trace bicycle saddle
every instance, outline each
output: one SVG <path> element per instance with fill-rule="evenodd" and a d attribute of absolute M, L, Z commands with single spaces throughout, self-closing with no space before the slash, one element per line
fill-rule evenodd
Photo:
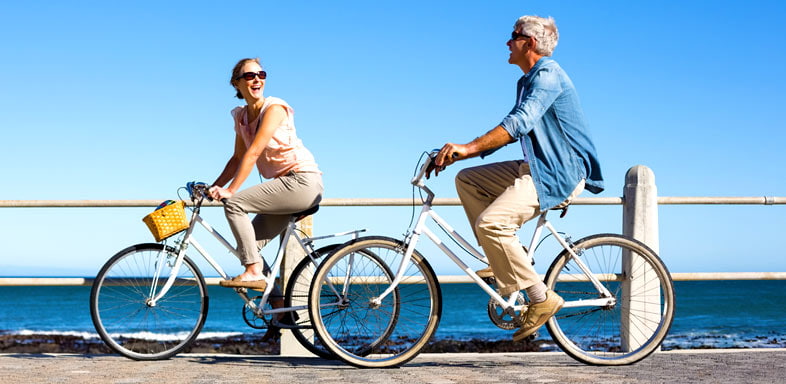
<path fill-rule="evenodd" d="M 292 216 L 296 220 L 294 221 L 299 221 L 303 219 L 308 216 L 315 214 L 319 209 L 319 205 L 317 205 L 310 208 L 300 212 L 293 213 Z"/>

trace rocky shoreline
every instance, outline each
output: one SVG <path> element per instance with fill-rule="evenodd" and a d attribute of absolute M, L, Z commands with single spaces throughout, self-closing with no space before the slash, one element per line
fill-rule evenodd
<path fill-rule="evenodd" d="M 0 353 L 66 353 L 89 354 L 114 354 L 100 339 L 66 335 L 36 335 L 0 334 Z M 213 353 L 255 355 L 279 355 L 280 346 L 278 341 L 263 341 L 262 336 L 244 335 L 235 337 L 210 338 L 198 339 L 183 353 Z M 541 341 L 521 343 L 510 340 L 499 340 L 495 341 L 474 339 L 465 341 L 453 340 L 439 340 L 429 343 L 421 352 L 428 353 L 443 353 L 468 352 L 481 353 L 504 352 L 532 352 L 541 350 Z"/>
<path fill-rule="evenodd" d="M 46 353 L 107 354 L 115 354 L 99 338 L 86 338 L 77 335 L 41 334 L 17 334 L 0 332 L 0 353 L 29 353 L 33 354 Z M 551 341 L 539 340 L 523 342 L 514 342 L 510 339 L 496 340 L 476 339 L 464 340 L 441 339 L 432 341 L 420 352 L 427 353 L 490 353 L 555 351 L 560 350 Z M 270 341 L 263 339 L 264 334 L 254 335 L 246 334 L 228 337 L 205 338 L 196 340 L 184 353 L 212 353 L 254 355 L 277 355 L 281 351 L 278 340 Z M 762 337 L 748 342 L 756 341 L 755 345 L 720 345 L 703 340 L 694 340 L 686 345 L 663 345 L 662 350 L 687 349 L 761 348 L 786 348 L 786 339 L 762 336 Z"/>

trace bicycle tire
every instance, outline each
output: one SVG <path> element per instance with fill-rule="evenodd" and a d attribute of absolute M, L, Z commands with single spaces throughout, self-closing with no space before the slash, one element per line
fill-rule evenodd
<path fill-rule="evenodd" d="M 344 288 L 344 284 L 336 284 L 332 286 L 323 285 L 321 304 L 326 306 L 326 311 L 321 311 L 320 319 L 333 331 L 343 348 L 351 350 L 352 355 L 364 356 L 370 353 L 374 347 L 383 343 L 388 339 L 392 332 L 398 319 L 399 309 L 398 289 L 393 290 L 385 302 L 370 311 L 365 311 L 369 298 L 378 296 L 387 286 L 373 283 L 369 284 L 358 283 L 347 289 L 352 300 L 337 298 L 336 293 Z M 378 256 L 361 249 L 346 259 L 351 262 L 344 262 L 345 259 L 336 259 L 331 268 L 330 278 L 339 279 L 350 277 L 351 281 L 358 278 L 348 276 L 351 271 L 368 271 L 370 267 L 372 272 L 365 272 L 373 281 L 381 280 L 388 282 L 393 281 L 393 273 Z M 331 305 L 337 300 L 346 304 L 343 309 L 339 306 L 335 307 Z M 373 323 L 368 321 L 369 314 L 376 319 Z M 348 330 L 347 323 L 356 329 L 353 331 Z M 363 327 L 366 332 L 357 332 Z M 379 315 L 375 314 L 374 309 L 378 310 Z"/>
<path fill-rule="evenodd" d="M 404 252 L 404 244 L 400 241 L 385 237 L 364 237 L 345 243 L 321 263 L 314 277 L 309 295 L 309 308 L 316 333 L 324 345 L 343 361 L 356 367 L 369 368 L 384 368 L 398 366 L 407 362 L 417 356 L 436 330 L 441 316 L 441 290 L 435 274 L 426 260 L 416 250 L 402 272 L 404 280 L 380 303 L 375 303 L 370 300 L 377 297 L 388 287 L 393 275 L 398 274 Z M 338 290 L 344 290 L 345 277 L 350 277 L 351 289 L 346 288 L 349 294 L 339 299 L 326 282 L 329 278 Z"/>
<path fill-rule="evenodd" d="M 318 265 L 314 261 L 319 261 L 324 257 L 340 246 L 340 244 L 333 244 L 316 249 L 312 255 L 314 262 L 311 258 L 307 257 L 300 261 L 293 271 L 287 283 L 285 298 L 285 307 L 308 305 L 308 294 L 312 280 Z M 298 328 L 291 329 L 292 334 L 299 343 L 310 352 L 320 357 L 333 360 L 335 356 L 330 350 L 323 346 L 319 339 L 315 334 L 308 309 L 306 309 L 289 312 L 285 315 L 290 317 L 290 323 L 298 325 Z"/>
<path fill-rule="evenodd" d="M 675 297 L 673 283 L 668 270 L 656 253 L 639 241 L 624 236 L 612 234 L 598 234 L 581 239 L 571 247 L 596 276 L 602 277 L 601 282 L 616 299 L 614 305 L 599 307 L 565 307 L 546 323 L 549 333 L 562 350 L 578 361 L 592 365 L 628 365 L 638 362 L 657 350 L 667 335 L 675 314 Z M 568 251 L 562 251 L 547 270 L 545 284 L 568 302 L 583 299 L 598 299 L 598 291 L 584 276 Z"/>
<path fill-rule="evenodd" d="M 94 280 L 90 297 L 90 308 L 92 321 L 99 335 L 109 348 L 118 353 L 134 360 L 160 360 L 169 358 L 182 351 L 194 341 L 204 325 L 207 316 L 209 301 L 206 284 L 202 274 L 192 260 L 185 256 L 178 272 L 178 278 L 168 292 L 152 306 L 147 304 L 151 291 L 156 291 L 163 286 L 170 274 L 173 262 L 177 255 L 174 248 L 162 244 L 148 243 L 134 245 L 120 251 L 106 262 Z M 155 271 L 160 267 L 161 274 L 158 280 L 154 280 Z"/>

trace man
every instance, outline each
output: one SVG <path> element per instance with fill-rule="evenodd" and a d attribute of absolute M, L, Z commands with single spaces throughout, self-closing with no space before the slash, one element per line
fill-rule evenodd
<path fill-rule="evenodd" d="M 506 144 L 519 140 L 523 151 L 523 160 L 495 163 L 461 170 L 456 178 L 457 192 L 479 243 L 487 256 L 501 295 L 509 295 L 525 289 L 530 300 L 529 309 L 521 315 L 522 327 L 513 334 L 514 341 L 520 341 L 533 333 L 562 307 L 564 300 L 545 286 L 533 267 L 516 234 L 523 224 L 548 209 L 565 206 L 584 189 L 597 193 L 603 191 L 603 182 L 594 146 L 588 134 L 587 125 L 574 87 L 569 77 L 550 56 L 558 41 L 558 31 L 553 19 L 534 16 L 523 16 L 516 21 L 508 46 L 510 51 L 508 62 L 519 66 L 525 74 L 518 80 L 516 105 L 497 127 L 466 144 L 446 143 L 436 156 L 437 172 L 456 161 L 477 156 L 485 157 Z"/>

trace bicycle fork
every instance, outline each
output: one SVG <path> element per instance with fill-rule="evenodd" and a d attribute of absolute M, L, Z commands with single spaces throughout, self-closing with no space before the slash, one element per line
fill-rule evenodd
<path fill-rule="evenodd" d="M 150 307 L 155 307 L 157 303 L 168 291 L 173 285 L 180 268 L 182 265 L 185 251 L 181 249 L 181 254 L 177 256 L 169 276 L 161 289 L 156 292 L 156 288 L 160 280 L 162 271 L 165 264 L 170 262 L 169 258 L 165 249 L 165 248 L 160 251 L 156 261 L 156 270 L 152 278 L 150 289 L 146 303 Z"/>
<path fill-rule="evenodd" d="M 170 274 L 167 279 L 162 288 L 156 292 L 156 288 L 160 280 L 164 265 L 170 262 L 166 246 L 164 245 L 159 253 L 156 262 L 156 270 L 153 276 L 150 289 L 146 303 L 150 307 L 155 307 L 158 301 L 167 293 L 174 283 L 177 277 L 185 256 L 186 250 L 191 241 L 191 236 L 195 227 L 195 223 L 198 222 L 205 226 L 199 214 L 200 207 L 197 207 L 191 217 L 188 228 L 180 243 L 175 261 L 171 267 Z M 195 244 L 200 252 L 198 244 Z"/>

